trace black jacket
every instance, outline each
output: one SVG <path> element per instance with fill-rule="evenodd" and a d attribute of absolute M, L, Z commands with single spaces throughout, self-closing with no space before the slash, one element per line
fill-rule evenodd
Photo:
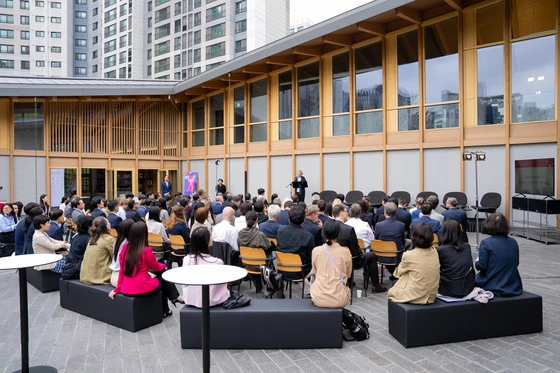
<path fill-rule="evenodd" d="M 363 255 L 362 251 L 359 246 L 355 230 L 352 226 L 345 224 L 341 221 L 337 220 L 338 225 L 339 223 L 340 230 L 339 234 L 337 238 L 337 242 L 342 246 L 349 248 L 353 259 L 353 266 L 357 269 L 363 267 Z"/>
<path fill-rule="evenodd" d="M 281 226 L 278 230 L 277 235 L 277 250 L 282 252 L 291 253 L 296 253 L 300 255 L 303 264 L 311 264 L 311 256 L 312 252 L 315 247 L 315 241 L 311 233 L 307 232 L 300 226 L 294 224 L 290 224 L 285 226 Z M 306 269 L 310 271 L 310 268 Z"/>
<path fill-rule="evenodd" d="M 122 218 L 116 214 L 110 212 L 107 218 L 110 224 L 112 229 L 118 229 L 119 224 L 122 222 Z"/>
<path fill-rule="evenodd" d="M 455 297 L 463 297 L 469 294 L 473 289 L 475 285 L 475 272 L 473 266 L 472 256 L 469 244 L 463 243 L 458 250 L 455 246 L 449 245 L 438 246 L 437 250 L 440 262 L 440 283 L 438 292 L 443 295 Z"/>
<path fill-rule="evenodd" d="M 126 216 L 127 220 L 130 219 L 135 221 L 133 222 L 136 222 L 143 221 L 139 213 L 135 210 L 130 210 L 126 212 Z"/>
<path fill-rule="evenodd" d="M 70 251 L 66 258 L 66 262 L 64 266 L 61 274 L 63 279 L 79 279 L 80 275 L 81 266 L 86 249 L 90 238 L 89 234 L 79 233 L 73 237 L 71 246 Z"/>

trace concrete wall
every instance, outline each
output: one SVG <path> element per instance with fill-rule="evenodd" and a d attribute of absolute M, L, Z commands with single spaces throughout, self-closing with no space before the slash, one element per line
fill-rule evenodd
<path fill-rule="evenodd" d="M 323 165 L 324 169 L 323 178 L 323 190 L 334 190 L 345 195 L 350 189 L 350 157 L 348 153 L 336 153 L 332 154 L 323 154 Z"/>
<path fill-rule="evenodd" d="M 253 196 L 257 196 L 257 190 L 261 188 L 265 189 L 265 195 L 267 195 L 269 191 L 267 189 L 268 180 L 268 176 L 267 157 L 252 157 L 248 159 L 248 192 Z"/>
<path fill-rule="evenodd" d="M 354 153 L 354 190 L 360 190 L 366 195 L 372 191 L 379 190 L 383 191 L 384 180 L 383 169 L 383 153 L 379 151 L 375 152 L 362 152 Z"/>
<path fill-rule="evenodd" d="M 46 161 L 45 157 L 39 157 L 13 156 L 14 178 L 14 200 L 23 202 L 25 204 L 32 201 L 37 202 L 40 194 L 49 193 L 46 189 Z"/>

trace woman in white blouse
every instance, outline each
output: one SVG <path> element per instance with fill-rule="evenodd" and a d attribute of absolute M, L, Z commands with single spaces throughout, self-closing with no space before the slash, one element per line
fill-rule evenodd
<path fill-rule="evenodd" d="M 363 239 L 366 248 L 370 246 L 370 241 L 374 239 L 374 235 L 372 230 L 368 223 L 361 219 L 363 212 L 362 208 L 359 204 L 355 203 L 350 208 L 350 214 L 349 212 L 350 219 L 345 224 L 352 226 L 355 230 L 357 237 Z"/>
<path fill-rule="evenodd" d="M 160 219 L 160 208 L 156 206 L 152 206 L 149 210 L 148 219 L 147 225 L 149 233 L 154 233 L 158 234 L 162 236 L 164 242 L 170 242 L 165 228 L 162 223 Z"/>
<path fill-rule="evenodd" d="M 66 256 L 70 248 L 70 244 L 66 242 L 56 240 L 48 236 L 47 232 L 50 228 L 50 221 L 48 216 L 40 215 L 33 218 L 33 225 L 35 229 L 33 236 L 33 249 L 35 254 L 51 254 L 58 253 Z M 44 266 L 35 267 L 36 270 L 50 270 L 60 274 L 65 263 L 65 258 L 56 263 L 44 265 Z"/>

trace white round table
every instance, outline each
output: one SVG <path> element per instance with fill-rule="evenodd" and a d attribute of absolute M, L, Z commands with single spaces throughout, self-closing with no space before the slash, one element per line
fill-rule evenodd
<path fill-rule="evenodd" d="M 28 313 L 27 273 L 26 269 L 58 262 L 63 256 L 56 254 L 29 254 L 27 255 L 22 255 L 0 258 L 0 270 L 11 270 L 18 269 L 19 275 L 20 311 L 21 354 L 22 365 L 22 369 L 15 372 L 51 373 L 57 371 L 54 367 L 44 366 L 29 367 L 29 336 Z"/>
<path fill-rule="evenodd" d="M 203 369 L 204 373 L 210 372 L 210 328 L 209 295 L 209 286 L 227 283 L 241 279 L 247 276 L 247 271 L 239 267 L 227 265 L 193 265 L 189 266 L 180 267 L 166 271 L 162 276 L 164 280 L 177 284 L 183 285 L 202 286 L 202 319 L 203 317 L 202 329 Z"/>

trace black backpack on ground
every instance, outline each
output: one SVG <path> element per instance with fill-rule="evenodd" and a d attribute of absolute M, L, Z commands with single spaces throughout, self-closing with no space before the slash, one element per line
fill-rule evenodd
<path fill-rule="evenodd" d="M 366 321 L 365 318 L 353 312 L 343 308 L 343 318 L 342 322 L 343 328 L 343 338 L 348 341 L 352 341 L 354 340 L 359 341 L 369 339 L 370 335 L 369 330 L 369 325 Z"/>

